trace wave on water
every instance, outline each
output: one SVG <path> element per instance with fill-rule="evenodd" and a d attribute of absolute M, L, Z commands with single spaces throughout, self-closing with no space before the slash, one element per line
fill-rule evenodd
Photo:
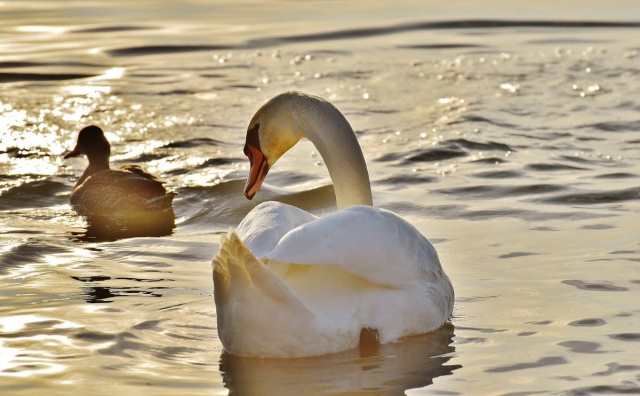
<path fill-rule="evenodd" d="M 461 187 L 440 189 L 434 191 L 442 194 L 451 195 L 460 195 L 469 198 L 478 198 L 487 199 L 492 198 L 515 197 L 520 196 L 545 194 L 557 192 L 565 190 L 565 186 L 550 184 L 530 184 L 528 185 L 511 186 L 491 185 L 476 185 Z"/>
<path fill-rule="evenodd" d="M 204 146 L 215 146 L 225 145 L 229 144 L 221 140 L 205 137 L 197 137 L 181 140 L 175 140 L 160 147 L 163 148 L 196 148 Z"/>
<path fill-rule="evenodd" d="M 84 67 L 88 68 L 95 67 L 103 67 L 103 65 L 96 64 L 83 62 L 71 61 L 6 61 L 0 61 L 0 69 L 6 68 L 7 69 L 21 68 L 42 67 Z"/>
<path fill-rule="evenodd" d="M 70 193 L 72 186 L 66 183 L 58 177 L 44 179 L 26 182 L 14 187 L 11 187 L 0 193 L 0 210 L 8 210 L 22 208 L 26 208 L 49 207 L 67 202 L 68 194 L 64 192 Z"/>
<path fill-rule="evenodd" d="M 9 269 L 25 265 L 46 260 L 47 255 L 66 252 L 70 249 L 64 247 L 53 241 L 45 241 L 39 240 L 34 237 L 30 237 L 24 241 L 13 246 L 4 251 L 0 256 L 0 275 L 5 273 Z"/>
<path fill-rule="evenodd" d="M 512 170 L 499 170 L 495 171 L 491 170 L 489 171 L 483 171 L 472 174 L 471 176 L 478 178 L 495 179 L 514 178 L 518 178 L 523 177 L 523 173 L 518 171 Z"/>
<path fill-rule="evenodd" d="M 152 55 L 191 52 L 212 51 L 239 49 L 237 47 L 224 45 L 201 45 L 152 45 L 144 46 L 126 47 L 111 49 L 104 52 L 112 56 L 133 56 Z"/>
<path fill-rule="evenodd" d="M 151 26 L 137 25 L 107 25 L 103 26 L 99 26 L 79 28 L 71 30 L 72 33 L 106 33 L 121 32 L 138 31 L 158 29 L 158 27 Z"/>
<path fill-rule="evenodd" d="M 75 73 L 47 73 L 7 72 L 0 72 L 0 83 L 28 81 L 58 81 L 78 79 L 95 77 L 99 74 Z"/>
<path fill-rule="evenodd" d="M 136 56 L 205 51 L 256 49 L 278 46 L 288 44 L 363 38 L 418 31 L 439 30 L 463 30 L 530 28 L 562 28 L 585 29 L 631 29 L 640 27 L 640 22 L 626 21 L 590 21 L 568 20 L 511 20 L 489 19 L 472 19 L 468 20 L 432 21 L 405 23 L 383 26 L 338 30 L 308 34 L 276 36 L 251 39 L 238 45 L 226 44 L 151 45 L 145 46 L 121 47 L 109 49 L 104 52 L 112 56 Z M 448 49 L 477 48 L 483 46 L 479 44 L 464 43 L 460 44 L 435 44 L 418 45 L 407 47 L 414 49 Z M 105 26 L 93 28 L 109 31 L 125 30 L 118 26 Z"/>
<path fill-rule="evenodd" d="M 636 200 L 634 201 L 640 201 L 640 187 L 632 187 L 632 188 L 612 190 L 575 193 L 565 195 L 555 196 L 543 199 L 542 202 L 554 204 L 577 205 L 592 205 L 614 203 Z"/>
<path fill-rule="evenodd" d="M 357 38 L 369 37 L 415 31 L 460 29 L 503 29 L 523 27 L 538 28 L 587 28 L 591 29 L 602 28 L 624 28 L 628 29 L 640 27 L 640 22 L 592 21 L 584 21 L 566 20 L 562 21 L 544 20 L 511 20 L 489 19 L 471 19 L 467 20 L 433 21 L 397 24 L 388 26 L 339 30 L 319 33 L 275 37 L 251 40 L 247 43 L 247 47 L 256 48 L 287 43 L 294 43 Z"/>
<path fill-rule="evenodd" d="M 461 138 L 459 139 L 451 139 L 440 142 L 437 147 L 426 149 L 416 149 L 409 152 L 401 153 L 388 153 L 373 160 L 381 162 L 399 161 L 398 165 L 405 165 L 417 162 L 429 162 L 442 161 L 470 155 L 472 150 L 479 151 L 493 151 L 512 152 L 516 150 L 508 145 L 503 143 L 491 141 L 485 142 L 480 142 Z"/>

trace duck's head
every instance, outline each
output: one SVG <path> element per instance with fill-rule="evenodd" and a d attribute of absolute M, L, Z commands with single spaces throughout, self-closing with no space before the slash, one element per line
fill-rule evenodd
<path fill-rule="evenodd" d="M 304 135 L 303 133 L 305 126 L 296 111 L 296 104 L 303 95 L 295 93 L 285 93 L 275 97 L 263 105 L 256 113 L 251 120 L 247 130 L 244 154 L 250 159 L 250 170 L 244 193 L 247 198 L 251 199 L 259 190 L 269 170 L 281 156 L 296 144 Z"/>
<path fill-rule="evenodd" d="M 83 128 L 79 133 L 77 143 L 73 150 L 64 155 L 65 159 L 82 155 L 86 155 L 89 160 L 108 160 L 110 153 L 110 145 L 101 129 L 96 126 L 92 125 Z"/>

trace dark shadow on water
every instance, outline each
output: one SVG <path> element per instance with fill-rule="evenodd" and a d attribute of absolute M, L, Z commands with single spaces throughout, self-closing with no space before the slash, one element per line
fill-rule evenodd
<path fill-rule="evenodd" d="M 221 45 L 149 45 L 147 46 L 141 46 L 118 48 L 111 49 L 106 51 L 110 56 L 130 56 L 153 55 L 158 55 L 176 53 L 192 52 L 213 51 L 233 49 L 233 46 Z"/>
<path fill-rule="evenodd" d="M 3 72 L 0 75 L 0 83 L 4 83 L 28 81 L 60 81 L 95 77 L 95 74 L 77 73 L 27 73 L 23 72 L 19 73 Z"/>
<path fill-rule="evenodd" d="M 123 286 L 119 287 L 109 286 L 102 282 L 111 282 L 115 280 L 124 280 L 136 283 L 142 283 L 168 281 L 167 279 L 142 279 L 130 277 L 118 277 L 114 278 L 107 276 L 100 275 L 98 276 L 72 276 L 73 279 L 83 283 L 82 291 L 84 298 L 87 303 L 109 303 L 113 302 L 115 298 L 122 297 L 163 297 L 162 291 L 169 288 L 164 286 L 151 286 L 147 287 L 129 286 Z"/>
<path fill-rule="evenodd" d="M 220 367 L 225 387 L 229 389 L 229 396 L 252 395 L 338 395 L 356 394 L 361 396 L 368 395 L 404 395 L 404 390 L 424 387 L 433 383 L 434 378 L 448 375 L 463 366 L 456 364 L 448 364 L 453 347 L 454 325 L 447 324 L 440 329 L 428 334 L 405 338 L 401 342 L 382 345 L 372 354 L 362 354 L 358 349 L 337 354 L 311 358 L 287 359 L 270 359 L 240 358 L 223 352 L 220 362 Z"/>
<path fill-rule="evenodd" d="M 153 297 L 162 297 L 162 294 L 157 290 L 167 289 L 166 287 L 152 288 L 148 289 L 130 288 L 123 287 L 121 288 L 113 288 L 98 286 L 89 287 L 83 288 L 86 303 L 109 303 L 113 302 L 113 299 L 119 297 L 130 297 L 134 296 Z"/>

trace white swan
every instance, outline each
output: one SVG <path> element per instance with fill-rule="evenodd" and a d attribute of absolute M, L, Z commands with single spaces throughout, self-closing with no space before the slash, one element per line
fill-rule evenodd
<path fill-rule="evenodd" d="M 428 332 L 438 328 L 450 317 L 453 307 L 453 289 L 432 245 L 418 230 L 392 212 L 372 207 L 370 184 L 365 161 L 354 132 L 345 118 L 333 105 L 319 98 L 298 93 L 286 93 L 275 97 L 261 107 L 250 121 L 244 151 L 251 163 L 245 194 L 250 200 L 259 189 L 268 171 L 282 155 L 305 136 L 314 144 L 327 166 L 334 185 L 338 212 L 319 218 L 296 207 L 276 202 L 265 202 L 252 209 L 235 230 L 225 236 L 214 262 L 214 291 L 219 336 L 226 351 L 235 355 L 261 357 L 297 357 L 327 354 L 354 348 L 373 334 L 382 343 L 394 341 L 404 336 Z"/>

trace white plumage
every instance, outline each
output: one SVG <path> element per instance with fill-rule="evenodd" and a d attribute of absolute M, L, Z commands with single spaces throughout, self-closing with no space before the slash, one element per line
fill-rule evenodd
<path fill-rule="evenodd" d="M 267 357 L 299 357 L 326 354 L 357 347 L 362 329 L 376 330 L 381 343 L 391 342 L 405 336 L 432 331 L 441 326 L 452 314 L 454 293 L 449 279 L 442 269 L 436 252 L 432 245 L 417 229 L 392 212 L 370 206 L 370 190 L 351 192 L 345 208 L 320 218 L 295 207 L 277 202 L 266 202 L 254 207 L 235 230 L 223 238 L 220 250 L 214 261 L 214 282 L 219 334 L 225 349 L 235 355 Z M 328 102 L 298 94 L 284 94 L 266 104 L 253 118 L 259 122 L 277 109 L 293 111 L 300 125 L 300 134 L 310 138 L 320 150 L 335 183 L 347 185 L 345 180 L 335 180 L 343 173 L 336 172 L 336 159 L 332 157 L 332 146 L 339 144 L 344 154 L 346 144 L 355 144 L 354 155 L 360 154 L 363 169 L 356 169 L 349 173 L 353 177 L 361 177 L 353 185 L 370 187 L 363 156 L 350 128 L 351 140 L 342 139 L 346 129 L 340 117 L 327 109 Z M 318 117 L 306 117 L 304 113 L 320 106 L 325 120 L 315 129 L 311 120 L 318 124 Z M 321 127 L 324 133 L 314 133 Z"/>

